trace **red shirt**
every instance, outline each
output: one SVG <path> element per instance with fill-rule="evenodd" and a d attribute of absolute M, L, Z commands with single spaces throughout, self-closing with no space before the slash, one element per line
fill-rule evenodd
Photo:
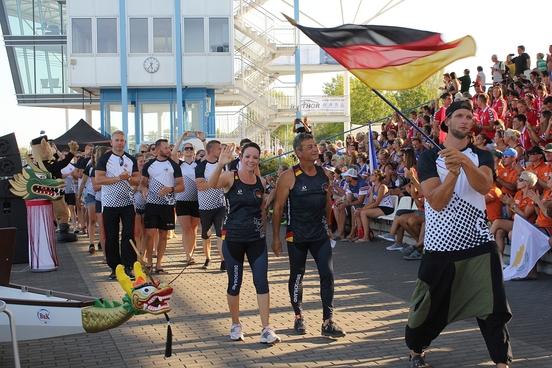
<path fill-rule="evenodd" d="M 521 132 L 520 141 L 520 143 L 521 145 L 524 150 L 527 150 L 532 147 L 532 144 L 529 133 L 526 127 L 525 126 Z"/>
<path fill-rule="evenodd" d="M 479 110 L 478 117 L 479 125 L 482 127 L 492 127 L 492 123 L 497 119 L 497 115 L 495 110 L 487 106 L 483 110 Z M 490 130 L 483 130 L 482 133 L 493 141 L 495 133 L 494 129 Z"/>
<path fill-rule="evenodd" d="M 527 122 L 534 127 L 537 127 L 539 123 L 538 115 L 536 111 L 531 109 L 532 110 L 528 110 L 525 114 L 527 118 Z"/>
<path fill-rule="evenodd" d="M 492 107 L 492 109 L 496 112 L 498 119 L 504 120 L 505 119 L 506 111 L 506 102 L 505 100 L 501 98 L 502 99 L 497 99 L 493 102 Z"/>

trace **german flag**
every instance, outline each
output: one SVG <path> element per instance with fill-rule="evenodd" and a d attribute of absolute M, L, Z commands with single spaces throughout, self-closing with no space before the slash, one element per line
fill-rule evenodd
<path fill-rule="evenodd" d="M 413 29 L 391 26 L 347 24 L 332 28 L 316 28 L 306 27 L 298 24 L 292 19 L 284 15 L 290 23 L 298 28 L 313 41 L 329 54 L 339 63 L 372 89 L 395 90 L 413 88 L 449 64 L 459 59 L 475 55 L 476 47 L 474 39 L 469 35 L 451 42 L 444 42 L 439 33 Z"/>

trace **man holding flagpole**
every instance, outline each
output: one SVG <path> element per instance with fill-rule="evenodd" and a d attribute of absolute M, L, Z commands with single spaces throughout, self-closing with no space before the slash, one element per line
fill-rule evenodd
<path fill-rule="evenodd" d="M 512 315 L 506 299 L 502 275 L 501 263 L 494 239 L 487 225 L 485 207 L 485 196 L 493 182 L 493 160 L 490 153 L 479 149 L 469 143 L 469 135 L 473 126 L 473 108 L 470 100 L 460 100 L 452 103 L 446 110 L 446 118 L 441 127 L 448 135 L 444 142 L 444 148 L 434 148 L 423 153 L 418 163 L 419 178 L 423 194 L 426 199 L 425 213 L 426 219 L 425 250 L 420 267 L 416 287 L 413 293 L 405 336 L 406 343 L 410 350 L 410 367 L 415 368 L 431 367 L 425 362 L 424 351 L 446 326 L 453 322 L 475 316 L 491 357 L 497 367 L 506 368 L 512 359 L 509 336 L 506 326 Z"/>

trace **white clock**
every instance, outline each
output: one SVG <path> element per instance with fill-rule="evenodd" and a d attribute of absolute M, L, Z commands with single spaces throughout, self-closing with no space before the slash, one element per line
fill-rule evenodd
<path fill-rule="evenodd" d="M 143 65 L 144 69 L 149 73 L 154 73 L 158 71 L 160 66 L 159 60 L 157 58 L 153 57 L 149 57 L 145 59 Z"/>

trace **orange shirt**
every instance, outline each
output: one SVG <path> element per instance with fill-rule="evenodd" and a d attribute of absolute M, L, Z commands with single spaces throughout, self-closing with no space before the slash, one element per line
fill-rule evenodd
<path fill-rule="evenodd" d="M 541 161 L 537 166 L 533 166 L 533 164 L 528 163 L 527 166 L 527 170 L 534 173 L 538 178 L 540 180 L 547 181 L 550 175 L 552 175 L 552 168 L 547 162 Z"/>
<path fill-rule="evenodd" d="M 544 212 L 540 210 L 540 208 L 539 207 L 538 214 L 535 224 L 539 227 L 546 228 L 552 228 L 552 218 L 546 216 Z M 544 191 L 542 198 L 543 201 L 550 200 L 552 199 L 552 190 L 548 189 Z"/>
<path fill-rule="evenodd" d="M 510 184 L 516 184 L 517 186 L 517 182 L 519 175 L 519 174 L 515 167 L 510 168 L 502 166 L 498 166 L 500 167 L 497 167 L 497 176 L 502 180 Z M 515 191 L 510 190 L 504 187 L 501 187 L 503 193 L 513 195 Z"/>
<path fill-rule="evenodd" d="M 500 199 L 502 197 L 502 193 L 501 189 L 497 187 L 495 182 L 491 188 L 489 192 L 486 197 L 486 204 L 487 216 L 488 220 L 493 221 L 501 217 L 502 203 Z"/>
<path fill-rule="evenodd" d="M 517 191 L 514 197 L 514 203 L 515 203 L 521 212 L 525 211 L 525 208 L 530 205 L 534 205 L 534 202 L 528 197 L 523 197 L 523 193 L 520 189 L 519 191 Z"/>

